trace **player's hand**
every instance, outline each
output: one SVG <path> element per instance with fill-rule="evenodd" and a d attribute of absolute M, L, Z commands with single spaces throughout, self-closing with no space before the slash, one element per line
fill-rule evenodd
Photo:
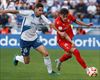
<path fill-rule="evenodd" d="M 72 43 L 72 47 L 75 47 L 75 45 L 73 41 L 70 43 Z"/>
<path fill-rule="evenodd" d="M 93 23 L 90 23 L 86 26 L 90 27 L 93 26 Z"/>

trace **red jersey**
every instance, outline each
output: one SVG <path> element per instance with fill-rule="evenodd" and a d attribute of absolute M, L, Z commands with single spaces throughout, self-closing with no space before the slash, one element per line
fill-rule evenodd
<path fill-rule="evenodd" d="M 76 19 L 73 15 L 69 14 L 68 15 L 66 22 L 63 22 L 60 17 L 57 17 L 55 20 L 55 27 L 62 32 L 66 32 L 68 36 L 72 39 L 74 35 L 71 27 L 72 21 L 73 23 Z M 62 40 L 60 39 L 65 39 L 63 38 L 57 33 L 57 41 Z"/>

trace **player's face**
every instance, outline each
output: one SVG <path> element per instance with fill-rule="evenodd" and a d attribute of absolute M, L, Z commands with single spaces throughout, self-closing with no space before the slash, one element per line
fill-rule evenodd
<path fill-rule="evenodd" d="M 41 16 L 42 13 L 43 15 L 43 7 L 40 7 L 35 9 L 36 16 Z"/>
<path fill-rule="evenodd" d="M 66 22 L 67 20 L 67 14 L 65 15 L 60 14 L 60 16 L 63 22 Z"/>

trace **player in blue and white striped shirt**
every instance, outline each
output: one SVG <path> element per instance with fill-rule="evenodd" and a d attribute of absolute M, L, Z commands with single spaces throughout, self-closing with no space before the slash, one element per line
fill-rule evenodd
<path fill-rule="evenodd" d="M 37 29 L 39 25 L 43 26 L 44 24 L 53 25 L 43 14 L 42 16 L 43 10 L 43 6 L 41 3 L 37 3 L 39 4 L 36 4 L 34 12 L 33 10 L 27 10 L 29 11 L 25 10 L 19 10 L 21 11 L 15 10 L 4 10 L 0 11 L 0 12 L 5 13 L 20 14 L 25 17 L 24 18 L 22 25 L 22 29 L 20 41 L 21 52 L 22 54 L 21 56 L 17 55 L 15 58 L 14 63 L 16 66 L 18 63 L 19 62 L 23 62 L 21 63 L 28 64 L 30 61 L 29 52 L 31 47 L 32 47 L 43 55 L 44 59 L 44 62 L 47 67 L 48 73 L 50 74 L 55 72 L 52 70 L 52 68 L 51 61 L 49 55 L 48 56 L 48 51 L 46 49 L 40 41 L 36 32 Z"/>

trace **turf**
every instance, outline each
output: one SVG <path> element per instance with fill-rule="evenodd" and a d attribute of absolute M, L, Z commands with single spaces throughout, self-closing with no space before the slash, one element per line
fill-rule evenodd
<path fill-rule="evenodd" d="M 0 80 L 100 80 L 100 75 L 99 73 L 97 77 L 91 77 L 87 76 L 85 72 L 81 67 L 76 61 L 74 55 L 73 58 L 67 61 L 62 64 L 62 68 L 60 72 L 57 71 L 55 67 L 56 67 L 56 65 L 54 61 L 55 59 L 60 57 L 64 52 L 61 50 L 48 50 L 50 54 L 52 61 L 52 65 L 54 70 L 58 73 L 60 74 L 58 75 L 49 75 L 47 72 L 45 65 L 44 66 L 42 55 L 41 55 L 37 52 L 35 50 L 31 50 L 30 55 L 31 59 L 30 64 L 26 65 L 21 63 L 18 64 L 18 66 L 14 66 L 13 63 L 13 58 L 16 54 L 20 54 L 20 50 L 18 49 L 0 49 Z M 92 51 L 88 50 L 82 50 L 80 51 L 82 56 L 82 58 L 83 56 L 89 66 L 95 66 L 98 70 L 100 74 L 100 50 L 95 50 L 97 51 L 91 50 Z"/>

